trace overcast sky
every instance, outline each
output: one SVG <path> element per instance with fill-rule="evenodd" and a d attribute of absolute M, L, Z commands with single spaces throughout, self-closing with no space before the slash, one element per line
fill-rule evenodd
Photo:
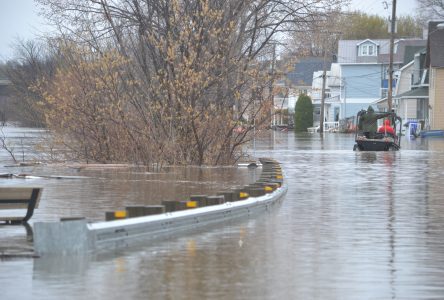
<path fill-rule="evenodd" d="M 369 14 L 377 14 L 381 16 L 386 17 L 391 16 L 392 8 L 391 6 L 392 0 L 352 0 L 351 10 L 358 10 L 363 11 Z M 396 7 L 397 12 L 397 16 L 406 15 L 414 15 L 416 6 L 416 0 L 398 0 Z"/>
<path fill-rule="evenodd" d="M 4 60 L 11 57 L 13 53 L 11 47 L 14 42 L 17 38 L 27 39 L 31 39 L 37 36 L 44 31 L 44 20 L 38 15 L 36 5 L 34 4 L 34 0 L 0 0 L 0 60 Z"/>
<path fill-rule="evenodd" d="M 30 39 L 45 31 L 45 20 L 37 14 L 37 9 L 33 0 L 0 0 L 0 60 L 6 60 L 12 57 L 13 53 L 11 46 L 17 38 Z M 391 0 L 387 0 L 389 6 L 385 9 L 384 1 L 378 0 L 352 0 L 352 4 L 349 10 L 358 10 L 366 12 L 370 14 L 377 14 L 387 18 L 391 13 Z M 398 0 L 397 5 L 397 15 L 413 14 L 416 6 L 415 0 Z"/>

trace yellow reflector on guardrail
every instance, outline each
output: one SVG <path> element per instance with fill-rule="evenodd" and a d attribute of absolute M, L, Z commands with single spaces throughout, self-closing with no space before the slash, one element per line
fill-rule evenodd
<path fill-rule="evenodd" d="M 239 197 L 240 199 L 244 199 L 249 197 L 249 194 L 244 192 L 240 192 Z"/>
<path fill-rule="evenodd" d="M 198 205 L 197 201 L 187 201 L 186 203 L 186 207 L 189 208 L 196 208 Z"/>
<path fill-rule="evenodd" d="M 127 212 L 125 211 L 115 211 L 114 213 L 114 217 L 117 219 L 126 218 L 127 216 Z"/>

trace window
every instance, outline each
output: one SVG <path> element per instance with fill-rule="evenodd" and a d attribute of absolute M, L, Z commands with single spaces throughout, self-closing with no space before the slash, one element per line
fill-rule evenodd
<path fill-rule="evenodd" d="M 382 71 L 381 75 L 383 80 L 387 80 L 388 82 L 388 76 L 389 78 L 388 74 L 389 70 L 388 72 L 388 65 L 383 65 L 382 67 Z M 389 82 L 385 83 L 386 88 L 388 85 L 388 83 Z"/>
<path fill-rule="evenodd" d="M 417 99 L 417 118 L 422 119 L 422 120 L 427 119 L 427 115 L 428 109 L 427 100 L 423 99 Z"/>
<path fill-rule="evenodd" d="M 359 56 L 377 56 L 377 49 L 375 44 L 369 43 L 364 43 L 359 46 Z"/>
<path fill-rule="evenodd" d="M 362 45 L 361 48 L 361 56 L 367 56 L 367 45 Z"/>

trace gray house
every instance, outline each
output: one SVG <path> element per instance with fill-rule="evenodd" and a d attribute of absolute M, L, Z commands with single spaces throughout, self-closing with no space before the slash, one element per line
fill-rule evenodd
<path fill-rule="evenodd" d="M 301 94 L 301 93 L 309 95 L 311 94 L 313 75 L 314 71 L 322 70 L 324 61 L 322 57 L 306 57 L 298 59 L 294 66 L 293 70 L 287 73 L 287 79 L 290 81 L 292 89 L 296 90 L 296 94 Z M 331 69 L 330 68 L 332 62 L 329 60 L 325 63 L 327 63 L 327 69 Z"/>

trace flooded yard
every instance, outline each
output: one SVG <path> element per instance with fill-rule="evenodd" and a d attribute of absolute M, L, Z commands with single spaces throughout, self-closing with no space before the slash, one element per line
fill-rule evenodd
<path fill-rule="evenodd" d="M 255 149 L 250 149 L 258 157 L 272 157 L 281 162 L 289 189 L 282 204 L 278 209 L 242 220 L 237 220 L 182 235 L 98 254 L 79 256 L 0 260 L 0 283 L 4 299 L 295 299 L 442 299 L 444 295 L 444 209 L 443 194 L 444 138 L 403 140 L 399 152 L 353 152 L 353 135 L 327 134 L 322 138 L 318 135 L 271 132 L 255 142 Z M 105 211 L 136 204 L 157 204 L 164 199 L 173 200 L 187 198 L 190 194 L 211 193 L 220 189 L 254 181 L 257 172 L 233 167 L 217 168 L 170 168 L 157 174 L 140 167 L 107 168 L 39 165 L 28 167 L 0 167 L 0 173 L 24 173 L 42 176 L 35 178 L 0 179 L 0 185 L 35 185 L 44 187 L 43 198 L 31 222 L 57 220 L 61 217 L 83 216 L 92 221 L 103 220 Z M 23 244 L 26 236 L 25 228 L 0 226 L 0 244 Z M 3 165 L 11 164 L 10 158 L 2 153 L 1 160 Z M 72 178 L 57 179 L 50 176 L 72 176 Z"/>

